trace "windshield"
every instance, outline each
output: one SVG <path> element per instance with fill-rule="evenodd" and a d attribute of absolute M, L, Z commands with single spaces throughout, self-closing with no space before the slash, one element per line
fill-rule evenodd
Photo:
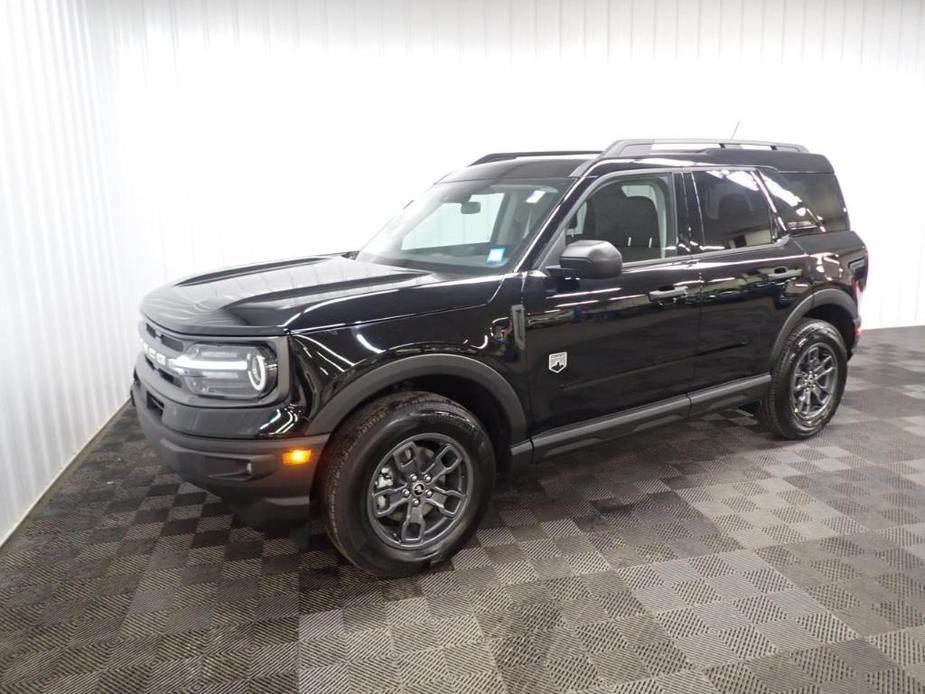
<path fill-rule="evenodd" d="M 358 254 L 357 259 L 385 264 L 466 273 L 496 272 L 506 267 L 524 247 L 568 186 L 570 179 L 516 180 L 506 179 L 502 181 L 459 181 L 437 184 L 409 204 L 378 233 Z"/>

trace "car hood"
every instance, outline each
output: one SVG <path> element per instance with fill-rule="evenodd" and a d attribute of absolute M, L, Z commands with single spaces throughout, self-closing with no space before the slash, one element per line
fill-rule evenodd
<path fill-rule="evenodd" d="M 485 304 L 490 300 L 500 283 L 500 276 L 463 277 L 364 262 L 342 256 L 318 256 L 307 258 L 237 267 L 187 278 L 154 291 L 144 298 L 141 309 L 146 318 L 162 327 L 179 333 L 209 335 L 283 334 L 289 332 L 337 327 L 410 315 L 416 315 Z"/>

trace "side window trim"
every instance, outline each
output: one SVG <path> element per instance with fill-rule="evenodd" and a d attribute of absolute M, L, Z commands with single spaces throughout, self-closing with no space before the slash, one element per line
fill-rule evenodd
<path fill-rule="evenodd" d="M 700 248 L 704 240 L 703 225 L 700 210 L 699 200 L 690 169 L 684 171 L 680 176 L 683 182 L 683 187 L 685 194 L 685 210 L 687 221 L 688 242 L 686 248 L 688 256 L 696 256 L 702 254 Z"/>
<path fill-rule="evenodd" d="M 696 258 L 718 256 L 761 248 L 767 248 L 785 244 L 789 239 L 789 233 L 775 205 L 763 179 L 757 167 L 741 166 L 707 166 L 707 167 L 685 170 L 685 189 L 689 191 L 691 197 L 688 207 L 692 222 L 691 237 L 690 256 Z M 747 171 L 755 181 L 768 207 L 773 225 L 771 242 L 747 246 L 707 251 L 699 250 L 705 245 L 706 235 L 699 192 L 693 174 L 702 171 Z"/>
<path fill-rule="evenodd" d="M 790 233 L 777 206 L 774 201 L 774 197 L 768 188 L 765 178 L 762 174 L 760 166 L 749 169 L 757 182 L 760 189 L 763 193 L 772 215 L 775 224 L 774 235 L 774 243 L 780 241 Z"/>
<path fill-rule="evenodd" d="M 683 184 L 679 186 L 686 169 L 682 167 L 653 169 L 634 169 L 607 173 L 594 180 L 582 193 L 567 212 L 540 254 L 534 268 L 540 270 L 554 263 L 558 259 L 553 257 L 561 240 L 563 240 L 572 217 L 576 214 L 591 195 L 604 186 L 620 178 L 643 178 L 648 175 L 670 175 L 673 189 L 674 210 L 678 253 L 674 256 L 626 262 L 623 267 L 634 267 L 661 263 L 684 262 L 689 261 L 691 252 L 690 245 L 692 238 L 689 233 L 691 225 L 689 213 L 682 201 Z"/>

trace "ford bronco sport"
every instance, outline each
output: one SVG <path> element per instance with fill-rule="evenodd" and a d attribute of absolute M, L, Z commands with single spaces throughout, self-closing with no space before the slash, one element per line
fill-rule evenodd
<path fill-rule="evenodd" d="M 132 397 L 145 435 L 181 478 L 221 496 L 248 524 L 307 517 L 310 502 L 320 504 L 331 540 L 349 561 L 378 576 L 407 575 L 451 556 L 474 531 L 491 497 L 496 474 L 645 428 L 728 408 L 745 407 L 776 435 L 794 440 L 815 435 L 833 417 L 844 391 L 847 361 L 861 332 L 858 303 L 867 278 L 867 249 L 852 229 L 830 161 L 798 145 L 744 141 L 623 140 L 599 151 L 495 153 L 445 177 L 407 206 L 359 251 L 239 267 L 192 277 L 152 292 L 141 304 L 143 349 L 135 369 Z"/>

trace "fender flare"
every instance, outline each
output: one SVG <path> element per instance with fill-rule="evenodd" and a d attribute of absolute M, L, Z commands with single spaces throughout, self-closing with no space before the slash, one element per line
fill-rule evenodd
<path fill-rule="evenodd" d="M 483 387 L 491 393 L 508 419 L 512 444 L 526 439 L 527 424 L 523 404 L 511 384 L 495 369 L 471 357 L 449 354 L 428 354 L 403 357 L 380 366 L 350 382 L 321 407 L 309 425 L 306 435 L 327 434 L 333 432 L 343 420 L 373 393 L 406 380 L 426 376 L 453 376 L 467 379 Z"/>
<path fill-rule="evenodd" d="M 791 311 L 780 330 L 773 347 L 769 366 L 773 367 L 778 358 L 786 340 L 798 322 L 813 309 L 825 305 L 834 305 L 845 309 L 854 320 L 858 318 L 858 308 L 846 292 L 840 289 L 829 287 L 818 290 L 795 306 Z"/>

